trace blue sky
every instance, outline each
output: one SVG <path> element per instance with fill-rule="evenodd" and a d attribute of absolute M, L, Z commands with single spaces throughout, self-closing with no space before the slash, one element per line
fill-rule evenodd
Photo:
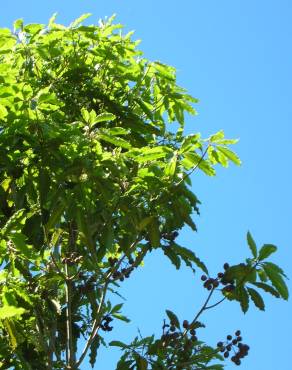
<path fill-rule="evenodd" d="M 216 178 L 207 178 L 198 173 L 193 175 L 193 190 L 202 202 L 200 218 L 196 218 L 199 232 L 195 234 L 186 228 L 180 235 L 180 244 L 194 249 L 199 256 L 205 260 L 214 274 L 220 270 L 224 262 L 238 263 L 249 254 L 245 239 L 246 231 L 250 229 L 258 243 L 273 243 L 280 248 L 274 259 L 292 278 L 291 171 L 291 124 L 292 108 L 291 75 L 292 53 L 291 45 L 292 27 L 292 0 L 179 0 L 149 0 L 145 1 L 123 0 L 42 0 L 15 0 L 1 3 L 0 27 L 10 27 L 15 19 L 24 18 L 25 22 L 45 23 L 55 11 L 59 11 L 59 22 L 67 24 L 84 12 L 93 13 L 91 23 L 102 17 L 117 13 L 117 20 L 126 25 L 126 30 L 135 30 L 137 39 L 143 39 L 140 47 L 149 59 L 158 60 L 177 67 L 179 83 L 200 99 L 197 117 L 188 119 L 188 132 L 201 132 L 204 137 L 223 128 L 227 136 L 241 138 L 236 150 L 244 163 L 240 168 L 233 166 L 226 170 L 219 170 Z M 124 308 L 127 315 L 133 319 L 131 325 L 117 325 L 112 338 L 128 340 L 136 335 L 138 327 L 143 335 L 159 333 L 166 308 L 173 310 L 183 319 L 191 319 L 203 300 L 205 292 L 200 285 L 199 274 L 195 277 L 188 271 L 177 271 L 158 253 L 153 253 L 145 262 L 145 267 L 122 286 L 122 293 L 127 299 Z M 201 336 L 213 344 L 239 328 L 243 331 L 244 341 L 251 346 L 250 356 L 243 361 L 241 370 L 287 370 L 291 369 L 292 333 L 291 302 L 281 302 L 266 296 L 266 312 L 262 313 L 252 308 L 244 317 L 235 303 L 227 303 L 207 313 L 202 319 L 207 325 Z M 100 353 L 98 369 L 112 370 L 120 353 L 104 350 Z M 226 368 L 231 370 L 233 366 L 230 362 Z M 82 370 L 91 368 L 85 364 Z"/>

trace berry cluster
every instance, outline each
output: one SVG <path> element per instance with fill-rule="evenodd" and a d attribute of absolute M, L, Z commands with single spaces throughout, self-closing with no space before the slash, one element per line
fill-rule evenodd
<path fill-rule="evenodd" d="M 221 342 L 218 342 L 217 345 L 218 349 L 223 353 L 224 358 L 228 358 L 232 350 L 234 354 L 231 358 L 231 361 L 235 363 L 236 365 L 240 365 L 241 363 L 241 359 L 248 355 L 249 347 L 249 346 L 243 343 L 242 342 L 242 338 L 240 330 L 235 331 L 235 337 L 232 337 L 232 335 L 228 335 L 227 337 L 227 341 L 225 343 Z"/>
<path fill-rule="evenodd" d="M 221 284 L 224 286 L 223 291 L 227 292 L 231 292 L 235 289 L 234 282 L 233 280 L 229 281 L 225 278 L 225 273 L 221 272 L 219 272 L 216 278 L 211 278 L 204 275 L 201 276 L 201 280 L 204 282 L 203 286 L 209 291 L 216 288 Z M 225 263 L 223 267 L 226 272 L 230 267 L 228 263 Z"/>
<path fill-rule="evenodd" d="M 161 234 L 161 237 L 164 239 L 169 241 L 173 241 L 178 237 L 179 233 L 176 231 L 172 231 L 174 232 L 165 232 Z"/>
<path fill-rule="evenodd" d="M 112 331 L 113 327 L 108 324 L 113 321 L 113 318 L 111 316 L 107 315 L 105 315 L 102 319 L 100 326 L 101 330 L 106 331 Z"/>
<path fill-rule="evenodd" d="M 114 280 L 118 280 L 122 281 L 126 278 L 129 278 L 131 273 L 133 272 L 134 268 L 132 265 L 136 262 L 130 257 L 128 260 L 128 262 L 127 267 L 124 267 L 119 270 L 115 271 L 112 276 Z M 118 261 L 118 259 L 109 257 L 108 261 L 111 267 L 115 267 L 114 266 Z"/>
<path fill-rule="evenodd" d="M 188 321 L 184 320 L 182 324 L 183 328 L 187 330 L 187 333 L 183 333 L 177 329 L 174 321 L 169 324 L 164 323 L 163 328 L 163 333 L 160 339 L 163 347 L 170 347 L 175 349 L 176 355 L 174 359 L 169 358 L 167 362 L 167 366 L 173 365 L 173 361 L 178 364 L 188 361 L 192 355 L 194 350 L 196 350 L 196 343 L 198 340 L 195 329 L 189 329 L 190 325 Z"/>
<path fill-rule="evenodd" d="M 67 252 L 66 257 L 62 258 L 61 262 L 63 263 L 61 264 L 67 264 L 68 266 L 72 266 L 72 265 L 80 263 L 82 261 L 83 257 L 79 255 L 75 252 L 71 252 L 73 253 L 68 253 Z"/>

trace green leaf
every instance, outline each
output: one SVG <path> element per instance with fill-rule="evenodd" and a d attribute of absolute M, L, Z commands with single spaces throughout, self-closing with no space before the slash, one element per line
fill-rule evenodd
<path fill-rule="evenodd" d="M 99 335 L 96 335 L 93 340 L 90 346 L 89 361 L 91 365 L 91 366 L 93 369 L 96 362 L 97 352 L 97 351 L 100 346 L 100 339 Z"/>
<path fill-rule="evenodd" d="M 253 256 L 256 258 L 257 256 L 257 249 L 256 244 L 250 232 L 248 230 L 247 237 L 247 241 Z"/>
<path fill-rule="evenodd" d="M 220 142 L 223 138 L 224 140 L 224 132 L 225 131 L 221 130 L 216 133 L 210 136 L 209 141 L 213 143 L 217 143 L 218 141 Z"/>
<path fill-rule="evenodd" d="M 283 299 L 288 300 L 289 294 L 287 286 L 279 272 L 272 266 L 268 263 L 264 263 L 263 266 L 264 270 L 275 289 L 276 289 Z"/>
<path fill-rule="evenodd" d="M 22 30 L 23 28 L 23 19 L 17 19 L 13 24 L 14 28 L 14 32 L 19 31 L 17 30 Z"/>
<path fill-rule="evenodd" d="M 165 247 L 164 249 L 163 247 L 164 253 L 169 259 L 176 268 L 177 269 L 179 269 L 181 265 L 181 261 L 177 254 L 170 248 L 169 247 Z"/>
<path fill-rule="evenodd" d="M 184 158 L 181 162 L 184 167 L 188 170 L 198 167 L 200 169 L 209 176 L 213 176 L 215 175 L 215 171 L 213 167 L 205 160 L 203 159 L 203 155 L 201 155 L 201 156 L 196 153 L 190 152 L 185 152 L 187 153 L 183 153 Z"/>
<path fill-rule="evenodd" d="M 253 282 L 252 284 L 259 288 L 263 289 L 264 291 L 269 293 L 274 296 L 278 298 L 280 297 L 280 294 L 271 286 L 267 284 L 260 282 Z"/>
<path fill-rule="evenodd" d="M 177 153 L 175 152 L 173 156 L 168 163 L 165 168 L 165 175 L 168 176 L 173 177 L 175 173 L 177 162 Z"/>
<path fill-rule="evenodd" d="M 242 282 L 243 281 L 247 278 L 250 273 L 250 267 L 248 266 L 243 263 L 240 264 L 232 266 L 225 272 L 224 276 L 224 280 L 225 280 L 228 282 L 234 279 L 235 279 Z"/>
<path fill-rule="evenodd" d="M 157 146 L 159 147 L 149 148 L 143 148 L 143 150 L 139 150 L 138 152 L 137 150 L 129 152 L 129 156 L 133 157 L 137 162 L 142 163 L 153 161 L 159 159 L 165 158 L 167 154 L 171 153 L 172 151 L 171 149 L 165 146 Z"/>
<path fill-rule="evenodd" d="M 207 274 L 208 274 L 208 270 L 205 264 L 196 256 L 194 252 L 190 250 L 175 243 L 172 243 L 171 246 L 172 249 L 179 255 L 184 257 L 190 261 L 195 263 L 199 268 Z"/>
<path fill-rule="evenodd" d="M 173 324 L 176 328 L 180 329 L 180 325 L 179 321 L 177 317 L 172 311 L 168 310 L 166 310 L 166 313 L 172 325 Z"/>
<path fill-rule="evenodd" d="M 155 248 L 159 247 L 160 243 L 160 237 L 159 224 L 157 218 L 155 218 L 149 223 L 147 228 L 149 237 L 150 243 L 153 248 Z"/>
<path fill-rule="evenodd" d="M 121 309 L 123 305 L 123 303 L 121 303 L 116 305 L 112 308 L 111 313 L 111 314 L 116 313 L 118 313 Z"/>
<path fill-rule="evenodd" d="M 109 344 L 109 346 L 112 346 L 124 348 L 128 348 L 128 345 L 120 341 L 119 341 L 113 340 L 115 341 L 111 341 Z"/>
<path fill-rule="evenodd" d="M 123 139 L 113 136 L 108 135 L 103 133 L 99 133 L 98 135 L 100 139 L 112 144 L 113 144 L 118 147 L 121 147 L 125 149 L 131 149 L 131 144 L 127 141 Z"/>
<path fill-rule="evenodd" d="M 265 310 L 265 305 L 263 300 L 261 296 L 257 291 L 252 288 L 248 287 L 247 289 L 250 296 L 256 307 L 263 311 Z"/>
<path fill-rule="evenodd" d="M 246 289 L 242 286 L 241 286 L 237 288 L 237 296 L 241 306 L 243 313 L 246 313 L 248 311 L 249 305 L 249 297 Z"/>
<path fill-rule="evenodd" d="M 144 358 L 140 356 L 138 356 L 138 358 L 136 360 L 137 370 L 147 370 L 148 364 L 148 363 L 145 358 Z"/>
<path fill-rule="evenodd" d="M 0 120 L 5 118 L 8 114 L 8 112 L 5 106 L 4 106 L 0 104 Z"/>
<path fill-rule="evenodd" d="M 77 26 L 92 15 L 91 13 L 87 13 L 80 16 L 80 17 L 75 20 L 70 24 L 70 28 L 75 28 Z"/>
<path fill-rule="evenodd" d="M 155 218 L 154 216 L 148 216 L 150 217 L 145 217 L 145 218 L 141 220 L 137 227 L 138 230 L 141 231 L 145 229 L 147 225 L 152 222 Z"/>
<path fill-rule="evenodd" d="M 0 319 L 2 320 L 13 317 L 17 317 L 20 316 L 26 312 L 26 311 L 24 308 L 7 305 L 3 307 L 0 307 Z"/>
<path fill-rule="evenodd" d="M 32 248 L 27 245 L 26 239 L 25 235 L 24 235 L 20 233 L 11 233 L 10 236 L 10 238 L 13 242 L 17 250 L 22 253 L 25 257 L 30 258 L 32 257 Z"/>
<path fill-rule="evenodd" d="M 124 316 L 118 313 L 114 313 L 113 316 L 114 317 L 118 319 L 119 320 L 129 323 L 131 320 Z"/>
<path fill-rule="evenodd" d="M 277 248 L 277 247 L 271 244 L 264 244 L 260 250 L 259 252 L 259 256 L 258 257 L 259 261 L 263 260 L 270 256 L 272 253 L 276 252 Z"/>
<path fill-rule="evenodd" d="M 217 150 L 221 152 L 226 157 L 235 164 L 237 165 L 241 165 L 241 161 L 239 157 L 232 151 L 229 149 L 225 147 L 219 146 L 218 144 L 217 149 Z"/>
<path fill-rule="evenodd" d="M 283 269 L 282 269 L 277 265 L 271 262 L 265 262 L 264 265 L 269 266 L 270 269 L 273 270 L 278 273 L 287 278 L 286 274 L 284 273 Z"/>
<path fill-rule="evenodd" d="M 264 270 L 263 269 L 260 269 L 256 270 L 256 271 L 259 277 L 262 282 L 266 282 L 268 279 L 266 274 Z"/>
<path fill-rule="evenodd" d="M 95 121 L 94 120 L 93 124 L 102 122 L 107 121 L 111 121 L 117 118 L 116 117 L 114 114 L 106 112 L 105 112 L 103 113 L 102 113 L 96 116 Z"/>

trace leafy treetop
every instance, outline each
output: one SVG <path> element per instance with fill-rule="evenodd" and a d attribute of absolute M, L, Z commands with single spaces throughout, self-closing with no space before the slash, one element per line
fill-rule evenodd
<path fill-rule="evenodd" d="M 113 24 L 113 17 L 96 25 L 85 26 L 81 24 L 89 15 L 85 14 L 66 27 L 56 23 L 56 16 L 51 17 L 48 25 L 36 24 L 24 25 L 22 19 L 14 22 L 14 30 L 0 29 L 0 220 L 1 227 L 0 252 L 0 361 L 1 369 L 79 369 L 89 350 L 91 365 L 95 365 L 97 348 L 105 342 L 101 331 L 112 331 L 111 320 L 129 320 L 121 314 L 122 304 L 111 306 L 111 294 L 118 290 L 119 283 L 130 276 L 134 269 L 140 267 L 145 255 L 155 248 L 162 249 L 166 257 L 179 269 L 182 261 L 193 270 L 198 267 L 208 275 L 207 267 L 193 251 L 176 243 L 179 230 L 186 225 L 197 230 L 191 214 L 199 212 L 199 201 L 191 189 L 190 174 L 197 170 L 214 177 L 216 164 L 226 167 L 230 161 L 238 165 L 241 161 L 229 147 L 237 141 L 226 139 L 222 130 L 204 140 L 199 134 L 184 135 L 185 114 L 196 114 L 193 104 L 198 101 L 176 84 L 175 69 L 160 62 L 147 60 L 137 48 L 138 42 L 131 39 L 132 33 L 122 35 L 120 24 Z M 185 321 L 182 328 L 174 312 L 167 311 L 170 327 L 165 323 L 161 338 L 148 337 L 141 340 L 136 339 L 129 346 L 116 340 L 110 344 L 119 346 L 125 351 L 116 369 L 222 369 L 223 365 L 212 362 L 224 359 L 219 353 L 223 345 L 213 348 L 200 342 L 194 331 L 202 325 L 198 320 L 213 295 L 219 292 L 223 298 L 240 301 L 243 311 L 247 311 L 249 296 L 258 308 L 264 309 L 264 303 L 256 288 L 262 289 L 278 297 L 288 298 L 283 271 L 271 262 L 262 262 L 277 248 L 266 244 L 258 253 L 252 237 L 248 233 L 248 242 L 253 255 L 242 264 L 227 267 L 216 279 L 201 277 L 209 293 L 207 300 L 191 324 Z M 87 340 L 80 358 L 75 358 L 81 334 Z M 236 364 L 247 350 L 245 346 L 240 355 L 233 360 Z"/>

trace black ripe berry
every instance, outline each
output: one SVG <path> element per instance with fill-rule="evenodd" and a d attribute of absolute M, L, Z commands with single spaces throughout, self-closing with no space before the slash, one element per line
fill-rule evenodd
<path fill-rule="evenodd" d="M 227 350 L 224 354 L 224 358 L 228 358 L 229 356 L 229 352 Z"/>
<path fill-rule="evenodd" d="M 184 320 L 183 323 L 183 328 L 188 329 L 189 325 L 189 322 L 186 320 Z"/>
<path fill-rule="evenodd" d="M 231 335 L 227 335 L 227 340 L 231 340 L 232 338 L 232 336 Z"/>
<path fill-rule="evenodd" d="M 236 336 L 240 336 L 241 332 L 240 330 L 237 330 L 235 333 Z"/>
<path fill-rule="evenodd" d="M 207 276 L 206 275 L 202 275 L 201 278 L 202 281 L 206 281 L 207 280 Z"/>
<path fill-rule="evenodd" d="M 223 347 L 223 341 L 222 343 L 221 341 L 217 343 L 217 347 L 220 347 L 218 348 Z"/>
<path fill-rule="evenodd" d="M 230 266 L 229 265 L 227 262 L 226 263 L 225 262 L 223 266 L 224 270 L 228 270 Z"/>

